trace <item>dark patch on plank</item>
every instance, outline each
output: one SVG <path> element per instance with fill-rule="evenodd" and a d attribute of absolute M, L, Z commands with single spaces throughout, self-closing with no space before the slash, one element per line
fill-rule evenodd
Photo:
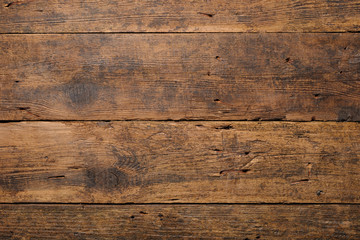
<path fill-rule="evenodd" d="M 341 121 L 339 122 L 346 121 L 352 121 L 355 119 L 353 118 L 358 118 L 359 115 L 360 117 L 360 105 L 358 106 L 350 106 L 341 108 L 338 113 L 338 117 L 337 121 Z"/>
<path fill-rule="evenodd" d="M 66 97 L 67 96 L 70 100 L 70 104 L 72 108 L 82 108 L 91 104 L 97 100 L 100 86 L 98 84 L 92 83 L 95 82 L 90 75 L 76 75 L 70 82 L 63 85 L 62 89 Z"/>
<path fill-rule="evenodd" d="M 141 185 L 143 184 L 141 175 L 146 174 L 146 168 L 139 161 L 137 156 L 132 150 L 128 150 L 120 149 L 114 146 L 109 146 L 111 152 L 116 160 L 111 166 L 103 166 L 93 167 L 89 164 L 86 170 L 86 174 L 87 178 L 86 183 L 87 188 L 92 189 L 92 188 L 99 189 L 107 191 L 117 191 L 122 192 L 130 187 Z"/>

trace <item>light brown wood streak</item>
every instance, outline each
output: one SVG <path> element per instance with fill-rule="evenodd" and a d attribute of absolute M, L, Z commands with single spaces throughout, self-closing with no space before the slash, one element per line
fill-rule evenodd
<path fill-rule="evenodd" d="M 321 0 L 304 0 L 300 1 L 284 0 L 203 0 L 188 1 L 168 0 L 148 0 L 134 1 L 130 0 L 106 1 L 83 0 L 79 1 L 65 0 L 2 0 L 0 8 L 0 33 L 38 33 L 61 32 L 333 32 L 360 31 L 360 0 L 335 1 Z"/>
<path fill-rule="evenodd" d="M 360 219 L 359 215 L 360 209 L 359 205 L 238 205 L 178 205 L 127 205 L 113 206 L 39 205 L 0 205 L 0 236 L 16 239 L 122 239 L 356 239 L 360 238 Z"/>
<path fill-rule="evenodd" d="M 154 120 L 178 119 L 229 120 L 259 119 L 268 120 L 299 120 L 303 121 L 318 120 L 360 121 L 360 51 L 360 35 L 352 33 L 344 34 L 239 34 L 226 33 L 222 34 L 147 34 L 109 35 L 105 34 L 47 35 L 0 35 L 1 56 L 0 61 L 0 120 L 127 120 L 131 119 Z"/>
<path fill-rule="evenodd" d="M 131 122 L 34 122 L 4 123 L 0 125 L 0 202 L 45 202 L 124 203 L 128 202 L 145 203 L 222 203 L 284 202 L 307 203 L 360 203 L 359 150 L 360 125 L 356 123 L 328 123 L 250 122 L 154 122 L 129 121 Z"/>

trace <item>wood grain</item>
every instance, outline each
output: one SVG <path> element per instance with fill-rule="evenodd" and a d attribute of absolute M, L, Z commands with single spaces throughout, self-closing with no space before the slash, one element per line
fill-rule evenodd
<path fill-rule="evenodd" d="M 325 0 L 303 0 L 299 1 L 287 0 L 201 0 L 189 1 L 167 0 L 147 0 L 135 1 L 129 0 L 113 1 L 83 0 L 79 1 L 63 0 L 1 0 L 0 15 L 0 33 L 7 33 L 92 32 L 337 32 L 360 31 L 360 0 L 352 0 L 333 1 Z"/>
<path fill-rule="evenodd" d="M 189 1 L 171 0 L 79 0 L 0 0 L 0 239 L 294 239 L 360 239 L 360 0 L 193 0 Z"/>
<path fill-rule="evenodd" d="M 277 203 L 281 202 L 304 203 L 360 203 L 360 173 L 359 169 L 360 143 L 360 125 L 356 123 L 328 123 L 250 122 L 153 122 L 130 121 L 128 122 L 32 122 L 4 123 L 0 125 L 0 202 L 4 202 L 121 203 L 133 202 L 138 203 Z"/>
<path fill-rule="evenodd" d="M 360 207 L 356 205 L 123 205 L 115 206 L 67 205 L 0 205 L 0 236 L 7 239 L 102 239 L 255 239 L 358 239 L 360 235 Z"/>
<path fill-rule="evenodd" d="M 344 34 L 244 34 L 223 33 L 219 34 L 134 34 L 118 35 L 114 34 L 30 35 L 0 35 L 0 120 L 157 120 L 178 119 L 229 120 L 287 120 L 304 121 L 319 120 L 360 121 L 360 35 L 352 33 Z"/>

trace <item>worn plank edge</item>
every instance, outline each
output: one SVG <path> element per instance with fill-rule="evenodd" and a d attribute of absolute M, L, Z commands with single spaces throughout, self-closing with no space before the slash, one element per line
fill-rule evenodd
<path fill-rule="evenodd" d="M 251 120 L 244 119 L 236 120 L 219 120 L 221 119 L 213 120 L 208 120 L 204 118 L 198 119 L 169 119 L 165 120 L 147 119 L 124 119 L 114 120 L 98 119 L 90 120 L 68 119 L 37 119 L 15 120 L 0 120 L 0 124 L 12 123 L 33 122 L 77 122 L 114 122 L 112 123 L 121 122 L 165 122 L 163 123 L 170 122 L 175 122 L 173 123 L 182 122 L 224 122 L 245 123 L 271 122 L 282 123 L 312 123 L 310 122 L 317 123 L 360 123 L 360 121 L 349 121 L 327 120 L 313 120 L 309 121 L 303 120 L 281 120 L 277 118 L 275 119 L 271 119 L 257 120 L 259 119 Z"/>
<path fill-rule="evenodd" d="M 284 31 L 252 32 L 208 32 L 204 31 L 188 32 L 100 32 L 93 32 L 89 31 L 85 32 L 49 32 L 51 31 L 43 32 L 30 32 L 32 33 L 26 32 L 0 32 L 0 35 L 68 35 L 87 34 L 91 35 L 94 34 L 115 35 L 113 34 L 130 35 L 136 34 L 147 35 L 159 34 L 170 35 L 174 35 L 197 34 L 255 34 L 253 35 L 260 34 L 268 34 L 266 33 L 273 34 L 275 33 L 280 34 L 336 34 L 340 33 L 342 34 L 347 33 L 351 34 L 356 33 L 360 33 L 360 31 L 349 31 L 345 30 L 343 31 L 331 31 L 309 32 L 298 32 Z"/>
<path fill-rule="evenodd" d="M 200 205 L 207 206 L 205 205 L 213 206 L 220 205 L 218 206 L 229 205 L 237 205 L 262 206 L 266 205 L 273 206 L 319 206 L 325 205 L 324 206 L 330 205 L 349 206 L 360 206 L 360 203 L 342 202 L 325 202 L 321 203 L 317 202 L 233 202 L 235 203 L 227 202 L 209 202 L 205 203 L 193 202 L 178 202 L 174 203 L 166 202 L 150 202 L 138 203 L 134 202 L 118 203 L 102 203 L 94 202 L 96 203 L 84 202 L 0 202 L 0 206 L 24 205 L 25 206 L 42 206 L 40 205 L 49 206 L 83 206 L 81 205 L 88 206 L 145 206 L 150 205 L 148 206 L 155 205 L 171 205 L 175 206 L 180 205 L 184 206 L 191 205 Z"/>

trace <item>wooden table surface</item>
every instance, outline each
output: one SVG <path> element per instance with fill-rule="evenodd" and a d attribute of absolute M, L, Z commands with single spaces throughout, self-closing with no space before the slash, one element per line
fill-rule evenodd
<path fill-rule="evenodd" d="M 187 0 L 104 0 L 0 0 L 0 239 L 301 239 L 360 239 L 360 0 Z"/>

